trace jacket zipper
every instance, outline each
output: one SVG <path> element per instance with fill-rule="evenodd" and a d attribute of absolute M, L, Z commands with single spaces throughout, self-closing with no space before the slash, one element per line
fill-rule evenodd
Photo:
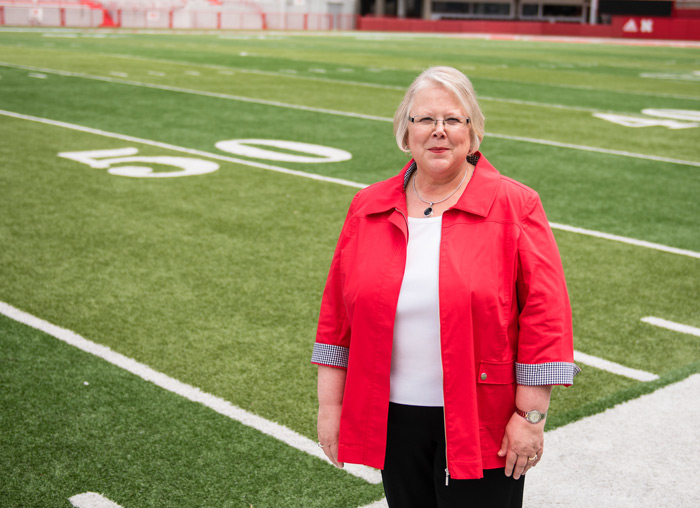
<path fill-rule="evenodd" d="M 408 227 L 408 223 L 406 215 L 397 207 L 395 207 L 395 210 L 403 216 L 405 220 L 406 224 L 407 228 Z"/>
<path fill-rule="evenodd" d="M 444 406 L 443 407 L 444 424 L 445 436 L 445 456 L 446 460 L 445 477 L 445 486 L 449 486 L 449 480 L 450 476 L 448 464 L 447 453 L 447 441 L 446 422 L 446 418 Z"/>
<path fill-rule="evenodd" d="M 447 443 L 447 432 L 446 411 L 446 407 L 444 389 L 444 383 L 443 386 L 443 420 L 445 439 L 445 457 L 446 461 L 445 476 L 445 487 L 449 486 L 449 481 L 450 477 L 448 460 Z M 443 371 L 443 382 L 444 380 L 444 369 Z M 442 354 L 442 348 L 441 351 Z"/>
<path fill-rule="evenodd" d="M 449 472 L 448 454 L 447 447 L 447 433 L 446 410 L 446 406 L 444 388 L 444 383 L 443 386 L 443 422 L 445 438 L 445 457 L 446 461 L 445 476 L 445 487 L 449 486 L 450 473 Z M 440 243 L 442 243 L 442 232 L 441 234 Z M 443 383 L 444 381 L 444 368 L 443 370 Z M 441 358 L 442 356 L 442 344 L 441 346 Z"/>
<path fill-rule="evenodd" d="M 409 227 L 407 217 L 398 207 L 395 207 L 395 210 L 402 215 L 405 221 L 406 229 L 406 243 L 408 243 L 409 231 Z"/>

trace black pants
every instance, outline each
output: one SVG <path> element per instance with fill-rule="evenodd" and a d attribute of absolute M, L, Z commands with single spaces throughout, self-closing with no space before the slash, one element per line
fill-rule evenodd
<path fill-rule="evenodd" d="M 390 508 L 520 508 L 522 504 L 524 476 L 518 480 L 505 476 L 503 468 L 484 471 L 484 478 L 476 480 L 463 480 L 449 479 L 449 485 L 445 486 L 446 474 L 446 464 L 443 407 L 412 406 L 390 403 L 388 425 L 388 436 L 385 465 L 382 475 L 387 502 Z"/>

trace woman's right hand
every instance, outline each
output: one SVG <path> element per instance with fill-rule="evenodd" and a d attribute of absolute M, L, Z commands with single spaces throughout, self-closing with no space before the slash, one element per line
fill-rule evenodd
<path fill-rule="evenodd" d="M 342 405 L 336 404 L 323 404 L 319 406 L 317 429 L 319 442 L 325 454 L 336 467 L 342 468 L 345 464 L 338 461 L 338 447 L 340 420 Z"/>
<path fill-rule="evenodd" d="M 318 371 L 318 391 L 319 407 L 317 429 L 319 443 L 329 460 L 337 467 L 342 468 L 345 464 L 338 461 L 338 448 L 341 413 L 347 370 L 319 364 Z"/>

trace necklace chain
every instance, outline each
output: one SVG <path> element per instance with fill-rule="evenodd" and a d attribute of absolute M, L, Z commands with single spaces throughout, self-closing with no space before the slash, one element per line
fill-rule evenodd
<path fill-rule="evenodd" d="M 423 202 L 429 205 L 424 211 L 424 216 L 428 217 L 432 216 L 433 212 L 433 205 L 441 203 L 447 200 L 451 197 L 457 192 L 464 182 L 468 173 L 470 172 L 468 166 L 462 179 L 456 188 L 446 197 L 440 200 L 436 201 L 429 201 L 423 198 L 418 192 L 416 187 L 416 183 L 418 172 L 417 172 L 413 179 L 413 189 L 417 197 Z"/>

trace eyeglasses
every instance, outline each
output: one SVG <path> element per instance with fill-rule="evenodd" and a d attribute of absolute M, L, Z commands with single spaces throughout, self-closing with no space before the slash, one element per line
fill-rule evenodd
<path fill-rule="evenodd" d="M 444 127 L 455 127 L 465 126 L 470 123 L 470 117 L 451 117 L 444 119 L 435 119 L 429 116 L 421 117 L 409 117 L 409 120 L 416 125 L 420 127 L 430 128 L 431 127 L 436 127 L 438 122 L 443 122 Z"/>

